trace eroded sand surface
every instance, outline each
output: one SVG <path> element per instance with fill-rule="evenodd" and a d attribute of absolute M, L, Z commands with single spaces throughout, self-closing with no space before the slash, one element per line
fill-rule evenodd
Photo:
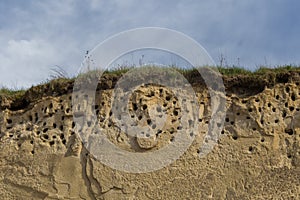
<path fill-rule="evenodd" d="M 48 95 L 36 99 L 24 108 L 11 108 L 9 100 L 2 99 L 2 109 L 0 115 L 1 144 L 0 149 L 0 193 L 1 199 L 300 199 L 300 86 L 294 82 L 289 83 L 278 83 L 274 87 L 265 89 L 255 94 L 246 96 L 237 95 L 232 92 L 226 96 L 226 106 L 227 112 L 223 131 L 218 143 L 208 155 L 200 159 L 197 152 L 201 146 L 208 127 L 210 109 L 209 98 L 206 90 L 196 90 L 200 112 L 198 119 L 192 123 L 198 123 L 199 129 L 192 144 L 184 154 L 173 163 L 159 170 L 147 173 L 127 173 L 113 169 L 99 162 L 83 146 L 80 139 L 75 133 L 75 125 L 71 105 L 72 94 L 68 91 L 64 94 Z M 99 92 L 94 106 L 100 126 L 104 129 L 108 139 L 118 147 L 131 152 L 138 152 L 155 151 L 173 142 L 173 137 L 180 128 L 178 121 L 184 111 L 175 97 L 167 88 L 156 86 L 146 86 L 133 93 L 129 106 L 131 115 L 139 124 L 150 125 L 156 134 L 152 137 L 141 139 L 130 137 L 120 130 L 115 124 L 114 116 L 110 116 L 111 105 L 110 101 L 112 89 L 106 89 Z M 162 113 L 166 116 L 166 122 L 161 129 L 158 120 L 149 122 L 150 115 L 159 117 Z M 158 103 L 162 108 L 157 108 Z"/>

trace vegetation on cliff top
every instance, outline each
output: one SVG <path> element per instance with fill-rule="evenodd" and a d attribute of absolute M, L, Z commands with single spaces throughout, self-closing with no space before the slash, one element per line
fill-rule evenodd
<path fill-rule="evenodd" d="M 224 79 L 229 78 L 238 77 L 261 79 L 265 79 L 268 75 L 268 77 L 273 76 L 277 76 L 281 77 L 287 74 L 292 72 L 296 72 L 300 74 L 300 66 L 287 65 L 283 66 L 279 66 L 272 68 L 265 67 L 261 67 L 254 71 L 251 71 L 241 67 L 217 67 L 218 71 L 223 75 Z M 60 85 L 64 85 L 65 82 L 69 82 L 69 83 L 74 81 L 76 77 L 68 77 L 64 71 L 57 70 L 56 74 L 49 76 L 52 78 L 39 85 L 33 87 L 41 87 L 48 84 L 47 89 L 51 92 L 51 90 Z M 3 87 L 4 88 L 0 88 L 0 97 L 2 96 L 14 98 L 18 98 L 25 95 L 27 90 L 21 89 L 11 89 Z M 122 68 L 111 70 L 113 71 L 105 71 L 103 75 L 107 77 L 114 76 L 120 77 L 121 75 L 125 73 L 131 69 L 131 67 L 122 67 Z M 190 77 L 194 77 L 196 72 L 198 73 L 196 69 L 185 69 L 181 68 L 173 67 L 175 69 L 185 76 L 189 80 Z"/>
<path fill-rule="evenodd" d="M 11 89 L 4 87 L 2 88 L 0 88 L 0 96 L 5 96 L 3 95 L 8 96 L 20 96 L 24 95 L 25 91 L 25 90 L 22 89 L 18 90 Z"/>

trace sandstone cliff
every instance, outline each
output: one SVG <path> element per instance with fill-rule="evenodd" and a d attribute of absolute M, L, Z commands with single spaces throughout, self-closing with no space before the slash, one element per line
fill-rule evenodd
<path fill-rule="evenodd" d="M 241 76 L 223 77 L 226 90 L 226 115 L 223 131 L 212 151 L 200 159 L 198 154 L 208 128 L 210 108 L 210 97 L 201 79 L 197 76 L 188 77 L 195 91 L 198 100 L 200 112 L 197 121 L 199 131 L 193 134 L 194 140 L 185 153 L 173 163 L 158 170 L 145 173 L 129 173 L 114 169 L 101 163 L 86 149 L 76 131 L 76 125 L 73 119 L 72 104 L 73 80 L 54 80 L 49 83 L 31 88 L 23 96 L 15 97 L 1 96 L 0 125 L 0 199 L 300 199 L 300 86 L 299 71 L 273 75 L 257 76 Z M 121 149 L 131 152 L 140 152 L 155 151 L 173 142 L 175 133 L 181 128 L 179 121 L 184 111 L 175 95 L 167 88 L 157 85 L 144 85 L 133 93 L 129 103 L 130 113 L 137 123 L 150 126 L 156 134 L 142 138 L 129 137 L 116 124 L 117 117 L 111 114 L 111 99 L 113 88 L 119 78 L 119 75 L 105 75 L 97 91 L 94 107 L 97 116 L 97 120 L 109 140 Z M 159 120 L 153 121 L 151 116 L 160 117 L 164 115 L 166 122 L 163 126 L 159 124 Z"/>

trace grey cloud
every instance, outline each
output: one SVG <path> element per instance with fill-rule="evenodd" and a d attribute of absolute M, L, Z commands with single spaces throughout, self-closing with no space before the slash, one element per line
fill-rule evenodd
<path fill-rule="evenodd" d="M 297 0 L 284 1 L 274 0 L 261 1 L 257 0 L 249 1 L 227 0 L 204 1 L 190 0 L 183 1 L 177 0 L 173 1 L 169 0 L 163 1 L 113 0 L 109 1 L 101 0 L 90 0 L 78 1 L 74 0 L 58 1 L 40 1 L 30 0 L 25 3 L 20 1 L 10 1 L 0 6 L 1 15 L 0 20 L 0 62 L 0 85 L 10 85 L 16 80 L 18 86 L 36 84 L 44 80 L 49 74 L 50 69 L 56 65 L 60 65 L 71 74 L 75 74 L 83 58 L 86 50 L 90 50 L 100 42 L 113 34 L 132 28 L 147 26 L 159 26 L 178 30 L 190 36 L 203 45 L 212 56 L 217 63 L 221 53 L 225 55 L 230 64 L 236 64 L 239 57 L 242 65 L 253 69 L 257 65 L 265 64 L 266 59 L 269 65 L 293 63 L 299 64 L 299 48 L 300 19 L 296 11 L 300 4 Z"/>

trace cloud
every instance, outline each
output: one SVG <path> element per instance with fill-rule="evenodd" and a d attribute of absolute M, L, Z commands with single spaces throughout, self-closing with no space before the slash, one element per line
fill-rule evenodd
<path fill-rule="evenodd" d="M 148 26 L 156 26 L 174 29 L 190 36 L 203 45 L 217 62 L 221 53 L 225 55 L 230 64 L 236 64 L 239 57 L 240 64 L 253 69 L 257 65 L 265 64 L 266 60 L 269 65 L 294 63 L 299 65 L 300 42 L 298 38 L 300 34 L 300 17 L 297 10 L 300 2 L 293 0 L 284 1 L 276 0 L 261 1 L 257 0 L 249 1 L 227 0 L 204 1 L 188 0 L 184 1 L 176 0 L 159 1 L 155 0 L 144 1 L 132 0 L 113 0 L 109 1 L 101 0 L 72 0 L 60 1 L 56 0 L 48 1 L 35 0 L 21 1 L 12 0 L 7 2 L 0 2 L 0 56 L 1 60 L 0 67 L 0 85 L 9 85 L 14 84 L 28 86 L 39 83 L 47 77 L 51 68 L 56 65 L 61 65 L 69 74 L 75 74 L 86 52 L 113 34 L 133 28 Z"/>
<path fill-rule="evenodd" d="M 2 81 L 14 86 L 15 87 L 24 86 L 26 87 L 31 86 L 33 80 L 36 83 L 41 82 L 47 78 L 47 73 L 49 64 L 56 60 L 55 57 L 55 50 L 51 44 L 46 41 L 38 40 L 9 40 L 0 55 L 1 65 L 1 75 Z"/>
<path fill-rule="evenodd" d="M 68 0 L 60 1 L 55 0 L 51 1 L 36 1 L 34 7 L 38 9 L 46 15 L 46 16 L 50 16 L 56 18 L 73 15 L 76 10 L 75 11 L 75 7 L 76 1 L 72 0 Z"/>

